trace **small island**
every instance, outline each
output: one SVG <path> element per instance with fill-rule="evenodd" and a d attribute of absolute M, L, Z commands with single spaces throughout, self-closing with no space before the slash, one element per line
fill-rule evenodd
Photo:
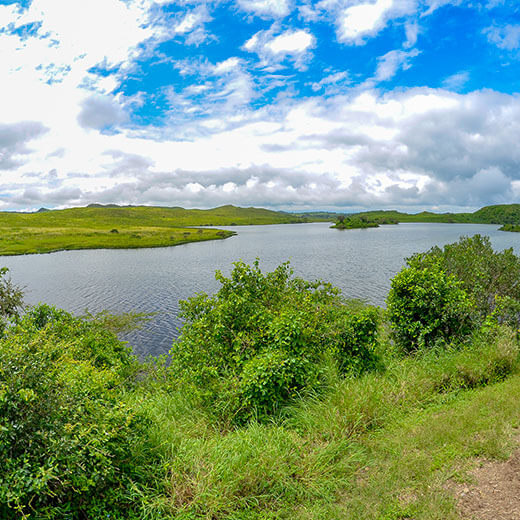
<path fill-rule="evenodd" d="M 513 232 L 520 232 L 520 225 L 518 224 L 503 224 L 499 229 L 500 231 Z"/>
<path fill-rule="evenodd" d="M 397 219 L 387 218 L 382 218 L 370 219 L 363 215 L 346 216 L 340 215 L 335 223 L 330 228 L 343 230 L 348 229 L 357 229 L 376 228 L 381 225 L 398 224 Z"/>

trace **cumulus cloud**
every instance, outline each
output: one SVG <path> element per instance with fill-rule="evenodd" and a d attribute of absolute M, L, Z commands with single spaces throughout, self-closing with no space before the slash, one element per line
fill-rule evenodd
<path fill-rule="evenodd" d="M 383 29 L 389 21 L 415 12 L 417 8 L 416 0 L 377 0 L 374 2 L 364 2 L 353 5 L 348 4 L 340 12 L 337 28 L 337 34 L 339 41 L 349 44 L 361 45 L 365 43 L 367 38 L 373 36 Z"/>
<path fill-rule="evenodd" d="M 256 53 L 261 58 L 263 67 L 270 67 L 274 70 L 273 64 L 278 64 L 287 58 L 291 59 L 297 68 L 304 67 L 305 60 L 309 58 L 309 51 L 315 46 L 315 37 L 308 30 L 298 29 L 293 29 L 277 34 L 277 27 L 275 24 L 271 29 L 264 31 L 260 31 L 256 33 L 243 44 L 243 50 Z"/>
<path fill-rule="evenodd" d="M 351 97 L 339 95 L 324 100 L 316 99 L 282 104 L 276 113 L 263 109 L 253 113 L 239 125 L 225 128 L 217 127 L 194 142 L 170 140 L 161 142 L 112 136 L 118 147 L 100 152 L 101 159 L 89 171 L 78 161 L 76 176 L 64 178 L 54 189 L 48 184 L 37 193 L 20 184 L 12 193 L 14 199 L 27 204 L 40 196 L 65 203 L 65 194 L 74 194 L 67 203 L 82 204 L 98 201 L 102 202 L 141 203 L 208 207 L 228 203 L 286 208 L 326 207 L 335 208 L 363 207 L 454 208 L 475 208 L 486 203 L 510 201 L 520 180 L 520 151 L 516 145 L 520 138 L 520 101 L 519 97 L 484 91 L 461 95 L 441 89 L 418 88 L 384 95 L 369 91 Z"/>
<path fill-rule="evenodd" d="M 46 133 L 48 130 L 41 122 L 29 121 L 24 121 L 7 125 L 0 123 L 0 171 L 15 169 L 26 161 L 25 157 L 31 153 L 28 143 Z"/>
<path fill-rule="evenodd" d="M 114 99 L 108 96 L 92 95 L 81 102 L 81 110 L 78 116 L 78 122 L 83 128 L 87 128 L 99 130 L 116 125 L 126 120 L 124 111 L 118 102 Z"/>
<path fill-rule="evenodd" d="M 289 0 L 238 0 L 237 2 L 240 8 L 245 11 L 253 13 L 258 16 L 266 18 L 279 18 L 287 16 L 290 12 L 292 8 L 292 2 Z"/>
<path fill-rule="evenodd" d="M 409 68 L 421 51 L 416 46 L 419 33 L 426 32 L 427 15 L 456 0 L 298 0 L 238 0 L 230 7 L 244 22 L 231 47 L 226 36 L 219 42 L 208 31 L 229 3 L 199 1 L 147 0 L 69 0 L 35 0 L 25 9 L 0 5 L 0 32 L 2 95 L 0 99 L 0 207 L 10 209 L 109 202 L 209 207 L 229 203 L 287 208 L 329 207 L 344 210 L 352 207 L 469 208 L 492 202 L 509 201 L 520 195 L 520 97 L 486 90 L 464 93 L 471 67 L 446 77 L 447 71 L 434 77 L 439 89 L 396 87 L 400 72 Z M 395 48 L 395 40 L 381 39 L 372 77 L 366 80 L 366 67 L 357 68 L 356 53 L 366 56 L 367 49 L 354 49 L 393 24 L 400 25 L 402 48 Z M 493 26 L 483 32 L 492 44 L 511 52 L 518 50 L 517 25 Z M 343 58 L 327 62 L 323 56 L 334 46 Z"/>

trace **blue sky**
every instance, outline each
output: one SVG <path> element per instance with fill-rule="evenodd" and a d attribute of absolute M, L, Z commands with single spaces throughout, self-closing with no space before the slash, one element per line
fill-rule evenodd
<path fill-rule="evenodd" d="M 33 0 L 0 2 L 0 211 L 86 205 L 90 202 L 200 207 L 230 204 L 297 210 L 327 209 L 345 211 L 373 208 L 395 208 L 407 210 L 472 210 L 487 204 L 518 202 L 520 191 L 520 5 L 515 0 L 192 0 Z"/>

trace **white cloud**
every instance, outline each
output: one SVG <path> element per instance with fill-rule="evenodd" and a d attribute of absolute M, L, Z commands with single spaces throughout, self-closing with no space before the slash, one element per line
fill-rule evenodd
<path fill-rule="evenodd" d="M 305 30 L 297 30 L 295 31 L 288 31 L 275 37 L 274 39 L 267 43 L 266 43 L 264 48 L 275 54 L 299 54 L 303 53 L 313 46 L 314 42 L 314 36 Z"/>
<path fill-rule="evenodd" d="M 348 72 L 344 71 L 329 74 L 329 75 L 321 79 L 320 81 L 312 83 L 311 87 L 314 92 L 317 92 L 325 88 L 328 93 L 338 93 L 337 89 L 344 88 L 351 82 Z"/>
<path fill-rule="evenodd" d="M 375 75 L 373 79 L 368 81 L 369 83 L 387 81 L 393 78 L 399 70 L 407 70 L 411 66 L 409 61 L 420 53 L 415 49 L 410 51 L 394 50 L 387 53 L 379 58 L 378 59 L 378 63 Z"/>
<path fill-rule="evenodd" d="M 427 10 L 423 12 L 421 16 L 427 16 L 431 14 L 438 9 L 447 5 L 459 5 L 465 0 L 426 0 L 425 4 L 427 8 Z"/>
<path fill-rule="evenodd" d="M 118 124 L 126 120 L 126 115 L 120 104 L 114 99 L 108 96 L 93 95 L 84 99 L 81 104 L 81 110 L 78 116 L 78 123 L 84 128 L 89 128 L 99 130 Z"/>
<path fill-rule="evenodd" d="M 287 16 L 290 12 L 292 8 L 292 0 L 236 0 L 240 8 L 248 12 L 252 12 L 258 16 L 268 18 L 281 18 Z"/>
<path fill-rule="evenodd" d="M 407 48 L 413 47 L 416 44 L 419 32 L 419 27 L 416 21 L 411 22 L 406 22 L 405 27 L 406 41 L 403 46 Z"/>
<path fill-rule="evenodd" d="M 364 44 L 367 38 L 375 35 L 383 29 L 390 20 L 414 13 L 417 8 L 416 0 L 377 0 L 374 2 L 364 2 L 353 5 L 347 4 L 347 7 L 342 9 L 339 16 L 337 31 L 338 40 L 345 43 L 359 45 Z"/>
<path fill-rule="evenodd" d="M 502 49 L 512 51 L 520 48 L 520 25 L 513 25 L 509 24 L 501 27 L 497 26 L 492 26 L 487 28 L 483 31 L 487 36 L 489 42 Z"/>
<path fill-rule="evenodd" d="M 66 5 L 57 0 L 35 0 L 23 13 L 12 6 L 0 6 L 0 21 L 9 29 L 1 32 L 0 161 L 1 209 L 108 202 L 206 206 L 229 203 L 290 207 L 299 206 L 469 206 L 504 200 L 520 192 L 520 98 L 485 90 L 462 95 L 455 92 L 469 78 L 464 70 L 444 80 L 446 89 L 417 88 L 381 94 L 373 88 L 409 67 L 419 51 L 412 49 L 417 39 L 417 4 L 412 0 L 328 1 L 298 3 L 300 18 L 318 20 L 335 12 L 338 34 L 344 29 L 345 43 L 361 43 L 407 13 L 413 16 L 399 21 L 407 35 L 403 48 L 389 51 L 378 59 L 374 77 L 356 90 L 348 84 L 357 71 L 326 69 L 306 85 L 322 96 L 300 99 L 283 94 L 261 108 L 251 109 L 252 102 L 275 87 L 289 90 L 293 70 L 274 72 L 288 66 L 303 69 L 308 63 L 318 42 L 310 30 L 274 22 L 270 29 L 255 33 L 242 47 L 259 57 L 228 54 L 214 63 L 204 56 L 170 63 L 183 80 L 164 89 L 168 101 L 160 125 L 138 126 L 126 117 L 138 100 L 115 94 L 123 80 L 138 69 L 143 52 L 148 57 L 155 44 L 174 37 L 177 45 L 195 43 L 208 36 L 204 26 L 210 15 L 205 2 L 175 2 L 184 7 L 180 16 L 167 19 L 152 0 L 69 0 Z M 280 16 L 294 4 L 250 2 L 251 11 L 266 18 Z M 516 47 L 515 31 L 495 28 L 486 33 L 491 42 L 511 51 Z M 41 28 L 23 36 L 10 30 L 34 21 Z M 91 67 L 115 67 L 101 76 Z M 254 75 L 258 69 L 271 74 Z M 441 3 L 429 2 L 430 10 Z"/>
<path fill-rule="evenodd" d="M 339 95 L 325 99 L 280 102 L 279 106 L 243 112 L 235 125 L 203 125 L 213 114 L 202 120 L 200 128 L 193 127 L 191 141 L 154 134 L 132 137 L 130 133 L 103 135 L 93 132 L 81 134 L 83 138 L 59 143 L 38 126 L 25 135 L 33 150 L 24 160 L 3 173 L 2 182 L 8 182 L 11 205 L 39 207 L 44 200 L 63 205 L 102 202 L 141 203 L 208 207 L 226 203 L 291 207 L 427 207 L 449 208 L 507 201 L 520 181 L 520 151 L 516 145 L 520 138 L 520 101 L 517 97 L 486 91 L 462 95 L 440 89 L 420 88 L 382 95 L 370 90 L 353 97 Z M 222 75 L 223 87 L 234 78 L 238 65 Z M 55 169 L 55 174 L 42 173 L 38 180 L 23 176 L 35 171 L 50 172 Z M 59 145 L 66 147 L 66 152 L 49 155 L 49 151 L 59 149 Z M 26 148 L 25 137 L 19 143 Z"/>
<path fill-rule="evenodd" d="M 185 42 L 190 45 L 193 44 L 197 45 L 205 41 L 212 36 L 210 34 L 205 28 L 205 24 L 212 20 L 206 5 L 202 4 L 192 10 L 182 14 L 178 19 L 169 32 L 173 35 L 180 35 L 185 37 Z"/>
<path fill-rule="evenodd" d="M 450 90 L 457 91 L 461 89 L 466 85 L 470 78 L 470 73 L 467 71 L 461 71 L 446 78 L 442 83 L 443 87 Z"/>
<path fill-rule="evenodd" d="M 296 68 L 304 68 L 307 60 L 310 58 L 310 51 L 314 46 L 316 41 L 314 36 L 307 30 L 288 30 L 280 34 L 276 34 L 277 30 L 276 24 L 266 31 L 260 31 L 247 40 L 242 47 L 243 50 L 257 53 L 261 60 L 261 66 L 265 68 L 273 71 L 280 67 L 281 62 L 288 57 L 292 60 Z"/>

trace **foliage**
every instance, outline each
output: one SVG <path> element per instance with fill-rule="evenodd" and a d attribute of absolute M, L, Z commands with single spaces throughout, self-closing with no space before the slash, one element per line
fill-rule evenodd
<path fill-rule="evenodd" d="M 350 217 L 346 217 L 342 216 L 342 218 L 340 217 L 335 224 L 331 226 L 331 228 L 340 229 L 359 229 L 374 228 L 379 227 L 379 223 L 373 220 L 369 220 L 362 216 L 360 217 L 356 216 Z"/>
<path fill-rule="evenodd" d="M 503 224 L 499 229 L 500 231 L 513 232 L 520 232 L 520 225 L 516 224 Z"/>
<path fill-rule="evenodd" d="M 115 334 L 119 334 L 141 329 L 145 324 L 152 320 L 156 314 L 155 312 L 147 313 L 130 312 L 114 314 L 106 310 L 104 310 L 95 314 L 85 311 L 85 313 L 81 318 L 98 324 L 103 328 Z"/>
<path fill-rule="evenodd" d="M 414 255 L 407 260 L 409 266 L 420 268 L 428 268 L 432 265 L 437 264 L 447 273 L 455 277 L 471 299 L 475 306 L 475 326 L 479 326 L 485 321 L 487 317 L 493 315 L 498 321 L 507 323 L 518 328 L 520 321 L 520 313 L 510 313 L 513 307 L 520 304 L 520 258 L 514 254 L 512 248 L 498 252 L 493 250 L 489 237 L 478 235 L 471 237 L 462 237 L 458 242 L 447 245 L 442 249 L 438 247 L 434 247 L 427 252 Z M 501 316 L 501 309 L 505 310 Z"/>
<path fill-rule="evenodd" d="M 447 343 L 465 337 L 471 330 L 472 305 L 465 291 L 454 275 L 447 274 L 438 263 L 431 263 L 426 266 L 417 265 L 413 264 L 402 270 L 393 278 L 387 300 L 388 316 L 397 345 L 408 352 L 423 348 L 431 348 L 441 342 Z"/>
<path fill-rule="evenodd" d="M 263 418 L 274 412 L 290 399 L 316 385 L 320 374 L 320 361 L 327 356 L 332 356 L 344 371 L 352 370 L 361 371 L 373 365 L 375 361 L 373 350 L 376 342 L 378 317 L 376 309 L 341 302 L 337 289 L 321 282 L 308 282 L 291 276 L 292 272 L 287 263 L 266 274 L 261 273 L 258 260 L 251 266 L 237 261 L 229 279 L 217 271 L 216 277 L 222 286 L 213 297 L 202 294 L 180 303 L 185 322 L 180 339 L 174 343 L 171 353 L 171 370 L 177 379 L 191 385 L 209 408 L 215 410 L 220 417 L 240 422 L 255 416 Z"/>
<path fill-rule="evenodd" d="M 184 387 L 150 395 L 145 405 L 153 420 L 154 435 L 164 454 L 166 490 L 162 497 L 166 517 L 193 519 L 283 519 L 382 519 L 384 510 L 400 497 L 426 497 L 424 507 L 435 509 L 435 502 L 429 503 L 435 492 L 421 493 L 433 484 L 437 494 L 453 474 L 450 457 L 468 459 L 477 453 L 496 455 L 496 438 L 507 441 L 509 421 L 519 422 L 520 400 L 511 398 L 520 386 L 520 379 L 510 375 L 519 373 L 518 344 L 514 334 L 506 327 L 499 327 L 491 332 L 474 337 L 472 343 L 460 348 L 421 351 L 417 355 L 386 359 L 386 370 L 345 377 L 332 363 L 323 365 L 327 381 L 322 390 L 292 401 L 281 419 L 259 424 L 253 421 L 242 427 L 223 431 L 214 427 L 211 416 L 202 413 Z M 474 402 L 462 425 L 457 418 L 460 410 Z M 482 409 L 479 395 L 493 395 L 501 401 L 496 407 L 491 396 Z M 418 514 L 414 518 L 449 518 L 441 513 L 436 515 Z M 485 386 L 506 380 L 507 387 Z M 445 450 L 445 455 L 439 455 L 438 449 Z"/>
<path fill-rule="evenodd" d="M 23 293 L 21 289 L 13 285 L 10 279 L 5 277 L 8 272 L 8 268 L 0 268 L 0 334 L 8 322 L 8 321 L 19 316 L 19 312 L 23 307 Z"/>
<path fill-rule="evenodd" d="M 363 212 L 355 214 L 356 217 L 364 217 L 371 220 L 387 219 L 389 223 L 406 222 L 470 223 L 491 224 L 520 224 L 520 204 L 512 204 L 508 205 L 496 205 L 484 207 L 472 213 L 436 213 L 425 211 L 414 214 L 403 213 L 395 210 L 380 210 Z"/>
<path fill-rule="evenodd" d="M 0 343 L 0 511 L 5 519 L 32 518 L 123 518 L 119 512 L 125 510 L 124 518 L 138 518 L 132 496 L 144 476 L 143 464 L 136 451 L 146 437 L 146 422 L 121 399 L 121 391 L 135 371 L 135 366 L 126 346 L 111 333 L 96 323 L 90 323 L 48 306 L 43 305 L 30 309 L 17 325 L 8 328 Z"/>

